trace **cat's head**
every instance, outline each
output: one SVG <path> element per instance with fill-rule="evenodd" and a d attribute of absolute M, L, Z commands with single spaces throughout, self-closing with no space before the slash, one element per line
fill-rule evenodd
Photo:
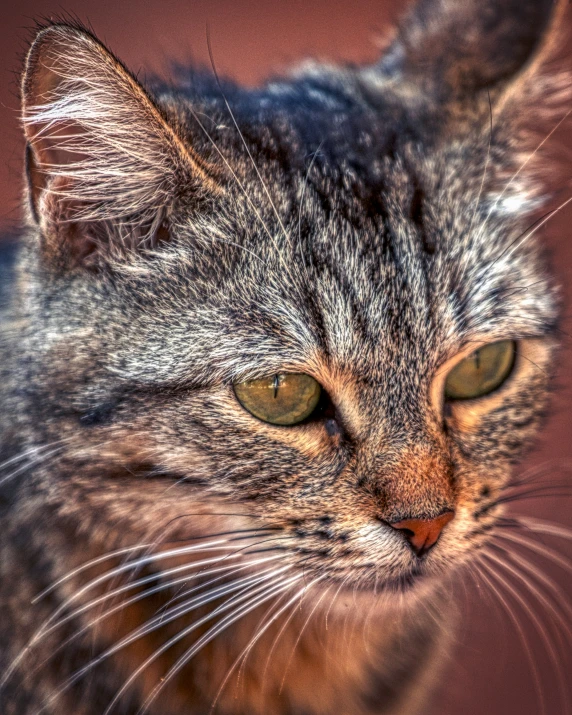
<path fill-rule="evenodd" d="M 48 499 L 95 538 L 114 543 L 138 543 L 153 535 L 169 541 L 236 529 L 255 529 L 252 549 L 276 552 L 295 571 L 380 590 L 444 571 L 468 559 L 493 530 L 511 465 L 529 444 L 538 424 L 552 367 L 557 302 L 533 235 L 543 223 L 530 223 L 540 198 L 529 174 L 520 120 L 538 98 L 540 61 L 546 54 L 558 12 L 550 0 L 423 0 L 408 17 L 378 65 L 364 68 L 309 67 L 291 78 L 250 93 L 201 75 L 151 95 L 89 32 L 66 24 L 43 28 L 29 52 L 23 83 L 23 119 L 26 135 L 31 230 L 20 288 L 29 327 L 22 345 L 30 358 L 22 364 L 34 440 L 56 445 L 41 473 Z"/>

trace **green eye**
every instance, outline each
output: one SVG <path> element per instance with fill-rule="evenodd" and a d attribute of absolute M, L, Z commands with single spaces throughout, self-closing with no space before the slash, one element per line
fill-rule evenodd
<path fill-rule="evenodd" d="M 234 384 L 234 389 L 237 399 L 245 409 L 260 420 L 276 425 L 289 426 L 300 423 L 312 414 L 316 408 L 320 399 L 321 387 L 317 381 L 307 374 L 299 373 L 281 373 L 267 377 Z"/>
<path fill-rule="evenodd" d="M 510 374 L 513 368 L 516 349 L 515 342 L 506 340 L 486 345 L 476 351 L 456 365 L 448 375 L 445 385 L 445 398 L 451 400 L 457 400 L 478 398 L 488 394 L 500 387 Z"/>

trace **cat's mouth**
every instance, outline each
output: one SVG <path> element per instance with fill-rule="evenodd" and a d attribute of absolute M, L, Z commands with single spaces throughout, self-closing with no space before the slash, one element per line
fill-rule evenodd
<path fill-rule="evenodd" d="M 400 577 L 396 577 L 389 580 L 378 582 L 377 593 L 401 594 L 410 592 L 419 586 L 427 580 L 427 577 L 421 569 L 416 569 Z"/>
<path fill-rule="evenodd" d="M 426 585 L 431 578 L 421 562 L 404 574 L 400 576 L 390 578 L 379 582 L 378 591 L 389 593 L 405 593 L 416 589 L 423 585 Z"/>
<path fill-rule="evenodd" d="M 403 573 L 387 575 L 378 565 L 370 564 L 361 569 L 351 568 L 347 570 L 341 569 L 326 574 L 322 582 L 340 592 L 371 594 L 375 596 L 388 595 L 402 595 L 415 592 L 429 584 L 435 577 L 425 567 L 421 559 L 419 563 L 403 570 Z"/>

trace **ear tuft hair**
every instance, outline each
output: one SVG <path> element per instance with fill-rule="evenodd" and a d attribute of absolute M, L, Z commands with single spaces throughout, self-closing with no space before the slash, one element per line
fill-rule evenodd
<path fill-rule="evenodd" d="M 374 70 L 383 81 L 394 84 L 398 92 L 412 101 L 422 101 L 426 97 L 436 106 L 454 109 L 480 102 L 498 104 L 547 57 L 559 36 L 560 22 L 568 0 L 419 0 L 401 24 L 397 36 L 384 57 Z"/>
<path fill-rule="evenodd" d="M 144 89 L 117 59 L 88 31 L 68 25 L 52 25 L 39 32 L 28 54 L 22 84 L 22 119 L 28 144 L 28 170 L 32 211 L 41 227 L 44 220 L 95 222 L 122 222 L 124 226 L 157 226 L 172 204 L 177 189 L 184 186 L 198 193 L 217 188 L 207 167 L 183 142 Z"/>

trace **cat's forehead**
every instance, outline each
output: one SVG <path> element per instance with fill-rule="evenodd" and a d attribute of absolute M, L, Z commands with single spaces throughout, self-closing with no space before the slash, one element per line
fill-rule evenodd
<path fill-rule="evenodd" d="M 342 214 L 328 216 L 313 197 L 293 220 L 278 220 L 275 211 L 269 207 L 257 217 L 205 231 L 200 252 L 190 239 L 155 276 L 148 274 L 134 292 L 153 295 L 142 319 L 153 333 L 160 333 L 165 367 L 177 360 L 182 371 L 185 353 L 215 363 L 227 375 L 259 374 L 287 367 L 303 370 L 319 364 L 362 383 L 384 384 L 387 390 L 398 383 L 422 384 L 437 366 L 471 341 L 500 339 L 533 334 L 549 326 L 553 302 L 533 253 L 506 255 L 507 239 L 492 219 L 486 236 L 482 216 L 471 225 L 471 214 L 460 220 L 451 241 L 437 241 L 433 252 L 428 251 L 418 227 L 397 203 L 389 208 L 384 219 L 355 224 Z M 200 345 L 209 346 L 203 356 Z"/>
<path fill-rule="evenodd" d="M 482 146 L 472 140 L 435 156 L 404 145 L 401 152 L 369 160 L 369 172 L 353 173 L 346 163 L 337 164 L 331 155 L 326 157 L 310 179 L 310 172 L 258 172 L 247 188 L 239 224 L 227 227 L 226 241 L 239 243 L 230 250 L 236 255 L 227 274 L 230 285 L 240 284 L 240 291 L 251 289 L 262 312 L 272 312 L 291 302 L 293 312 L 322 312 L 325 326 L 332 315 L 337 317 L 328 328 L 334 334 L 340 325 L 361 326 L 373 342 L 381 332 L 399 342 L 411 339 L 417 346 L 439 331 L 461 339 L 488 322 L 491 329 L 526 302 L 528 308 L 542 303 L 546 289 L 539 257 L 524 216 L 504 210 L 503 192 L 491 192 L 486 201 L 482 195 L 486 188 L 479 162 L 487 155 Z M 250 197 L 258 199 L 254 213 Z"/>

